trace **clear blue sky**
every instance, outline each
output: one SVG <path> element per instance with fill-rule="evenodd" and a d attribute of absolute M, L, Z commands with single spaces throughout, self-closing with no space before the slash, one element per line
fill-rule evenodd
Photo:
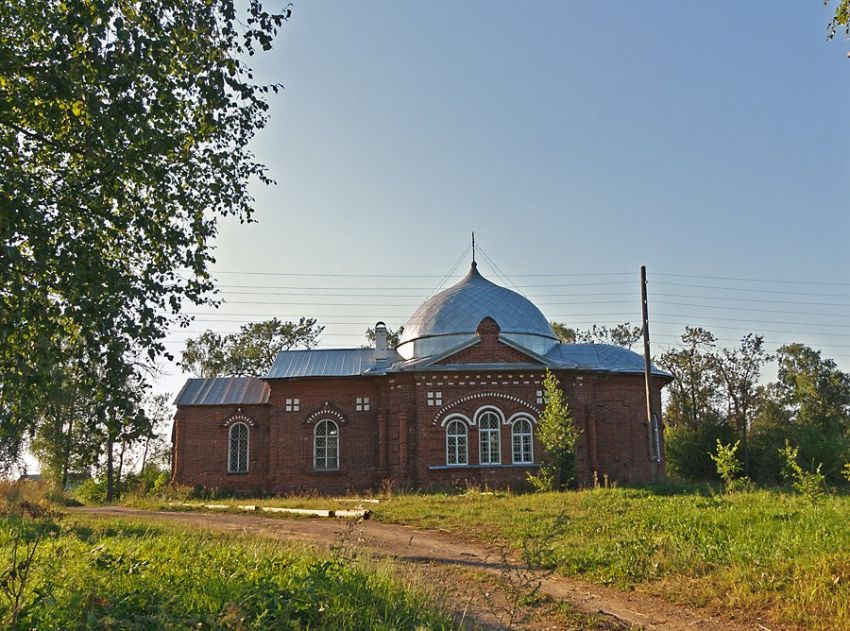
<path fill-rule="evenodd" d="M 485 253 L 551 318 L 578 325 L 639 319 L 638 269 L 649 266 L 655 353 L 673 341 L 685 323 L 709 325 L 721 339 L 735 340 L 747 331 L 764 332 L 770 347 L 796 339 L 820 348 L 850 369 L 850 42 L 824 40 L 831 11 L 818 2 L 674 3 L 518 2 L 301 2 L 270 53 L 257 59 L 259 80 L 284 83 L 285 91 L 271 98 L 270 125 L 256 138 L 255 150 L 279 185 L 255 188 L 257 224 L 223 223 L 218 243 L 216 268 L 226 306 L 171 337 L 171 350 L 206 327 L 233 332 L 244 320 L 315 315 L 328 326 L 321 346 L 357 346 L 367 325 L 382 318 L 395 328 L 439 283 L 467 246 L 472 229 Z M 185 378 L 173 366 L 157 388 L 175 392 Z M 358 277 L 268 276 L 232 272 L 363 275 Z M 629 276 L 535 276 L 627 272 Z M 728 278 L 763 279 L 779 282 L 744 282 Z M 391 273 L 404 278 L 368 278 Z M 495 276 L 483 260 L 482 272 Z"/>

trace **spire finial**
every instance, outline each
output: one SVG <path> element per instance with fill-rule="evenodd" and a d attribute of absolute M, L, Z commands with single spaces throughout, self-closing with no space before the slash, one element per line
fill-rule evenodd
<path fill-rule="evenodd" d="M 472 231 L 472 262 L 474 266 L 476 264 L 475 253 L 475 238 L 474 231 Z"/>

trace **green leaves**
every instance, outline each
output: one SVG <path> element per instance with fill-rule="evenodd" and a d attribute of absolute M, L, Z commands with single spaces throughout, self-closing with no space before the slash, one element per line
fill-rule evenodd
<path fill-rule="evenodd" d="M 545 407 L 537 422 L 537 436 L 547 453 L 542 462 L 540 474 L 532 484 L 540 490 L 557 490 L 573 483 L 576 473 L 576 445 L 581 432 L 575 425 L 557 377 L 547 369 L 543 384 Z"/>
<path fill-rule="evenodd" d="M 726 486 L 727 492 L 733 492 L 735 478 L 739 474 L 743 467 L 742 463 L 738 460 L 737 451 L 740 445 L 740 441 L 737 441 L 733 444 L 724 444 L 717 438 L 715 453 L 710 454 L 711 459 L 715 462 L 718 474 Z"/>
<path fill-rule="evenodd" d="M 282 321 L 277 318 L 243 325 L 238 333 L 222 336 L 208 329 L 199 336 L 188 340 L 181 361 L 182 368 L 198 377 L 233 376 L 263 376 L 271 367 L 278 353 L 296 347 L 310 348 L 316 345 L 317 339 L 324 329 L 315 319 L 302 317 L 298 322 Z"/>
<path fill-rule="evenodd" d="M 267 121 L 264 86 L 255 84 L 245 60 L 246 42 L 260 41 L 267 50 L 286 15 L 265 13 L 259 0 L 250 0 L 246 15 L 239 16 L 230 0 L 196 3 L 156 0 L 139 5 L 118 0 L 47 0 L 35 3 L 13 0 L 0 4 L 0 252 L 0 452 L 0 462 L 13 458 L 50 388 L 51 366 L 75 361 L 103 409 L 130 408 L 127 375 L 149 367 L 166 354 L 163 340 L 170 325 L 189 321 L 181 312 L 185 304 L 211 304 L 208 268 L 219 217 L 230 215 L 250 222 L 253 200 L 247 188 L 250 180 L 271 181 L 247 145 Z"/>

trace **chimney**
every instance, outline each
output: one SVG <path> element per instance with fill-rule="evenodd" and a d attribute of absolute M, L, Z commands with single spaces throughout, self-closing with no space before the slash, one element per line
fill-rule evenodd
<path fill-rule="evenodd" d="M 378 321 L 375 326 L 375 351 L 374 356 L 376 363 L 384 363 L 387 359 L 387 333 L 386 324 L 382 321 Z"/>

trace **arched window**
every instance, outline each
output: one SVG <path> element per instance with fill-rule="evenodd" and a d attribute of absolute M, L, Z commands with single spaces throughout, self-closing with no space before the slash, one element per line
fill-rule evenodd
<path fill-rule="evenodd" d="M 489 410 L 482 412 L 478 418 L 479 430 L 479 455 L 481 464 L 498 464 L 501 462 L 500 451 L 500 419 L 498 414 L 493 411 Z"/>
<path fill-rule="evenodd" d="M 328 420 L 322 420 L 316 424 L 314 432 L 314 468 L 317 470 L 335 470 L 339 468 L 339 434 L 338 427 L 334 421 Z"/>
<path fill-rule="evenodd" d="M 248 439 L 249 433 L 248 426 L 244 423 L 238 422 L 231 425 L 229 429 L 228 452 L 228 473 L 248 473 L 248 450 L 249 452 Z"/>
<path fill-rule="evenodd" d="M 467 426 L 463 421 L 457 420 L 451 420 L 446 427 L 446 448 L 447 456 L 446 461 L 447 465 L 464 465 L 468 464 L 467 442 Z"/>
<path fill-rule="evenodd" d="M 533 452 L 532 429 L 531 421 L 525 418 L 515 420 L 512 426 L 512 455 L 514 464 L 529 464 L 533 463 Z"/>

